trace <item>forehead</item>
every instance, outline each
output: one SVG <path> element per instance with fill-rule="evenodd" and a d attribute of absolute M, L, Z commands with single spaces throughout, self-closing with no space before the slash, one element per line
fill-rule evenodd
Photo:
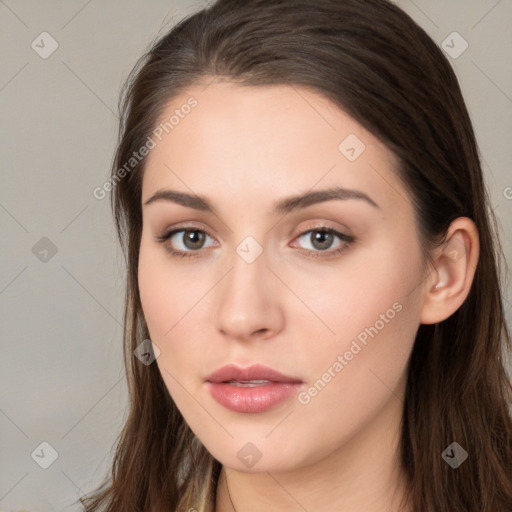
<path fill-rule="evenodd" d="M 219 197 L 220 201 L 249 193 L 255 198 L 264 200 L 314 188 L 337 186 L 362 189 L 380 204 L 394 206 L 399 196 L 407 202 L 407 195 L 396 175 L 397 159 L 380 141 L 356 121 L 319 93 L 294 85 L 262 86 L 242 86 L 231 82 L 214 82 L 209 84 L 193 86 L 171 100 L 160 119 L 157 127 L 160 140 L 154 137 L 156 145 L 148 154 L 143 182 L 143 200 L 158 190 L 165 187 Z"/>

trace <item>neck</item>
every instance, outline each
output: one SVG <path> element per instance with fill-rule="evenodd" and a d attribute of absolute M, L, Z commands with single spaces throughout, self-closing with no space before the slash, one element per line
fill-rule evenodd
<path fill-rule="evenodd" d="M 264 512 L 271 510 L 278 512 L 303 512 L 309 510 L 356 512 L 363 510 L 370 512 L 409 512 L 400 505 L 406 489 L 406 481 L 399 462 L 400 421 L 404 403 L 395 395 L 391 395 L 389 402 L 373 420 L 339 447 L 317 462 L 285 472 L 275 472 L 269 471 L 256 473 L 242 472 L 223 467 L 219 480 L 217 491 L 216 512 Z"/>

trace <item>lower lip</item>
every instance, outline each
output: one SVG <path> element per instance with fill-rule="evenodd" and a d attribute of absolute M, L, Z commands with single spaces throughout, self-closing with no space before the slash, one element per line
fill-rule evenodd
<path fill-rule="evenodd" d="M 273 382 L 268 384 L 252 387 L 240 387 L 225 383 L 213 383 L 209 382 L 209 390 L 215 400 L 227 408 L 233 411 L 243 413 L 258 413 L 267 411 L 271 409 L 292 396 L 296 395 L 302 383 L 292 383 L 288 382 L 284 383 Z"/>

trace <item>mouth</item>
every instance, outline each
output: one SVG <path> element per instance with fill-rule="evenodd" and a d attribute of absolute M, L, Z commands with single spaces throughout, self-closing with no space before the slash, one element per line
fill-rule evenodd
<path fill-rule="evenodd" d="M 228 409 L 241 413 L 261 413 L 271 409 L 295 395 L 304 383 L 301 379 L 286 375 L 271 368 L 260 365 L 254 365 L 246 368 L 242 368 L 235 365 L 226 365 L 208 376 L 205 380 L 212 397 L 219 403 Z"/>
<path fill-rule="evenodd" d="M 237 381 L 234 380 L 230 381 L 222 382 L 224 383 L 232 385 L 236 387 L 255 387 L 259 386 L 268 385 L 272 383 L 272 381 L 266 380 L 259 380 L 241 381 Z"/>

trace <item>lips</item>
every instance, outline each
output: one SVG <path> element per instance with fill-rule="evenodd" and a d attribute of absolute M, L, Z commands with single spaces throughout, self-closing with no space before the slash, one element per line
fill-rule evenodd
<path fill-rule="evenodd" d="M 234 365 L 229 365 L 221 368 L 208 376 L 205 380 L 212 397 L 220 404 L 233 411 L 241 413 L 259 413 L 267 411 L 295 395 L 304 383 L 298 378 L 286 375 L 268 367 L 260 365 L 254 365 L 247 368 L 241 368 Z"/>
<path fill-rule="evenodd" d="M 224 383 L 233 382 L 245 383 L 253 381 L 265 381 L 273 383 L 300 383 L 303 381 L 297 378 L 285 375 L 271 368 L 258 364 L 245 368 L 241 368 L 234 365 L 227 365 L 214 372 L 205 379 L 208 382 L 217 383 L 226 382 Z"/>

